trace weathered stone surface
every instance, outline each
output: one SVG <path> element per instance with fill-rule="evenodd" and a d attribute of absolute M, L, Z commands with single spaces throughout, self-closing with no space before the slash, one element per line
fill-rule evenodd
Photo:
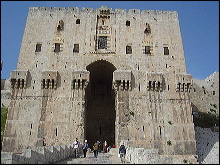
<path fill-rule="evenodd" d="M 158 149 L 161 154 L 195 154 L 195 138 L 189 94 L 191 83 L 191 75 L 187 75 L 177 11 L 141 11 L 136 9 L 126 10 L 101 7 L 95 10 L 88 8 L 79 9 L 75 8 L 55 8 L 31 7 L 29 11 L 20 51 L 17 68 L 11 75 L 20 71 L 28 71 L 28 77 L 25 73 L 18 82 L 12 75 L 12 82 L 20 84 L 11 87 L 11 102 L 9 106 L 9 117 L 6 126 L 6 133 L 3 140 L 3 151 L 19 151 L 23 148 L 38 146 L 49 146 L 69 144 L 77 137 L 81 143 L 87 138 L 90 147 L 96 140 L 107 141 L 109 145 L 114 145 L 118 146 L 121 141 L 125 142 L 127 147 L 137 147 L 151 149 Z M 171 141 L 172 145 L 168 145 L 166 141 Z"/>

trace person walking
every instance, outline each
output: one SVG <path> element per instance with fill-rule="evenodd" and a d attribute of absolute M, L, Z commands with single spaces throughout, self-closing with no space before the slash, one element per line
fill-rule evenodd
<path fill-rule="evenodd" d="M 94 142 L 93 148 L 94 156 L 95 157 L 97 158 L 98 154 L 99 144 L 98 140 L 95 144 Z"/>
<path fill-rule="evenodd" d="M 125 162 L 126 148 L 125 147 L 123 141 L 119 149 L 119 152 L 121 160 L 122 163 L 126 163 Z"/>
<path fill-rule="evenodd" d="M 82 148 L 83 149 L 84 157 L 85 159 L 87 151 L 88 147 L 88 144 L 86 139 L 85 141 Z"/>
<path fill-rule="evenodd" d="M 103 153 L 107 153 L 107 149 L 108 145 L 107 147 L 107 141 L 105 141 L 103 145 Z"/>
<path fill-rule="evenodd" d="M 76 138 L 76 139 L 73 143 L 72 149 L 73 147 L 74 150 L 74 152 L 76 159 L 79 155 L 79 144 L 80 144 L 78 140 L 78 138 Z"/>

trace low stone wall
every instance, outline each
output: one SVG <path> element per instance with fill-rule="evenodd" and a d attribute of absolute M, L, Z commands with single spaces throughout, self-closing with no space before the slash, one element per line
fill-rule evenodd
<path fill-rule="evenodd" d="M 126 160 L 131 163 L 134 164 L 180 164 L 189 163 L 198 164 L 197 159 L 197 155 L 159 155 L 159 150 L 157 149 L 153 149 L 135 148 L 127 148 L 126 155 Z"/>
<path fill-rule="evenodd" d="M 71 157 L 75 157 L 74 152 L 74 148 L 73 150 L 70 144 L 69 145 L 53 146 L 38 147 L 34 149 L 24 149 L 23 148 L 22 153 L 15 153 L 5 152 L 1 152 L 1 164 L 48 164 L 53 163 L 67 159 Z M 78 147 L 80 148 L 79 153 L 79 155 L 82 155 L 82 147 Z"/>
<path fill-rule="evenodd" d="M 211 132 L 213 131 L 209 128 L 205 128 L 195 127 L 196 146 L 197 148 L 198 162 L 202 164 L 219 164 L 219 132 Z"/>

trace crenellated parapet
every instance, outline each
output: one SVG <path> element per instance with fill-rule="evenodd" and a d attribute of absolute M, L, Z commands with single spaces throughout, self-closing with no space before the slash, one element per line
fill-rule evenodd
<path fill-rule="evenodd" d="M 85 70 L 81 70 L 83 71 L 74 71 L 72 75 L 73 79 L 72 77 L 72 86 L 71 84 L 72 89 L 78 90 L 81 89 L 85 89 L 87 86 L 89 82 L 89 78 L 90 72 Z"/>
<path fill-rule="evenodd" d="M 166 15 L 174 17 L 177 17 L 177 12 L 175 11 L 165 11 L 155 10 L 157 11 L 151 10 L 147 10 L 133 9 L 126 10 L 126 9 L 117 9 L 112 10 L 112 8 L 108 8 L 107 6 L 101 6 L 101 7 L 94 10 L 93 8 L 88 8 L 82 7 L 81 9 L 77 7 L 31 7 L 30 6 L 29 11 L 34 12 L 39 12 L 37 11 L 45 12 L 51 11 L 49 12 L 57 12 L 61 11 L 68 12 L 80 13 L 78 12 L 87 13 L 95 13 L 103 14 L 109 12 L 109 14 L 126 14 L 134 16 L 143 15 L 158 15 L 158 16 L 162 15 Z"/>
<path fill-rule="evenodd" d="M 113 87 L 116 91 L 123 90 L 130 90 L 132 89 L 131 82 L 131 71 L 129 70 L 117 70 L 113 72 Z"/>
<path fill-rule="evenodd" d="M 44 89 L 56 89 L 57 87 L 57 81 L 58 75 L 58 71 L 43 71 L 42 73 L 41 88 Z"/>
<path fill-rule="evenodd" d="M 15 71 L 11 71 L 10 75 L 11 87 L 14 89 L 18 89 L 18 88 L 22 89 L 26 89 L 27 87 L 27 83 L 29 72 L 28 70 L 13 70 Z"/>
<path fill-rule="evenodd" d="M 176 74 L 176 82 L 177 86 L 176 88 L 176 92 L 189 92 L 190 89 L 192 84 L 192 75 L 186 74 Z"/>
<path fill-rule="evenodd" d="M 163 74 L 161 73 L 151 72 L 147 72 L 146 75 L 147 75 L 146 80 L 147 78 L 147 90 L 150 91 L 162 91 L 163 89 L 163 85 L 164 83 L 163 78 Z"/>

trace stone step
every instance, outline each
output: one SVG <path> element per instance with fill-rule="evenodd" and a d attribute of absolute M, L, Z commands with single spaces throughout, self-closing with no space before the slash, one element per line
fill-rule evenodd
<path fill-rule="evenodd" d="M 115 149 L 116 150 L 112 150 L 112 152 L 106 153 L 98 153 L 98 157 L 96 158 L 94 157 L 94 153 L 92 152 L 87 152 L 87 156 L 85 159 L 82 155 L 80 158 L 70 158 L 66 160 L 60 162 L 54 163 L 57 164 L 122 164 L 121 161 L 121 160 L 116 153 L 117 150 Z M 128 165 L 128 162 L 127 163 Z"/>

